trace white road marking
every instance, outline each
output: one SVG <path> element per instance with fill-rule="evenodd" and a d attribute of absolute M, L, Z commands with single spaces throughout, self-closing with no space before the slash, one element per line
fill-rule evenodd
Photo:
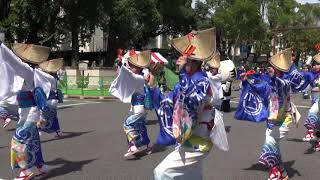
<path fill-rule="evenodd" d="M 58 109 L 61 108 L 71 107 L 83 105 L 92 104 L 98 104 L 103 102 L 95 102 L 91 101 L 87 101 L 85 102 L 78 103 L 63 105 L 58 105 Z"/>
<path fill-rule="evenodd" d="M 310 107 L 311 106 L 306 106 L 296 105 L 296 107 L 300 108 L 309 109 Z M 238 104 L 240 102 L 238 101 L 230 101 L 231 103 Z"/>

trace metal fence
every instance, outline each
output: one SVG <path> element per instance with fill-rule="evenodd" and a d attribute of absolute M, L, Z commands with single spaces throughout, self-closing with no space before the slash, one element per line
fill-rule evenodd
<path fill-rule="evenodd" d="M 99 96 L 104 97 L 111 96 L 109 90 L 109 88 L 112 82 L 115 78 L 115 76 L 91 76 L 87 75 L 83 76 L 66 76 L 66 75 L 59 79 L 58 86 L 60 90 L 62 90 L 63 94 L 68 95 L 72 95 L 93 96 Z M 166 68 L 164 69 L 165 73 L 166 83 L 168 86 L 170 90 L 172 90 L 174 86 L 174 84 L 178 81 L 178 77 L 175 73 L 170 70 Z"/>
<path fill-rule="evenodd" d="M 109 89 L 110 85 L 114 79 L 116 77 L 110 76 L 103 77 L 91 76 L 63 76 L 59 81 L 58 86 L 62 91 L 65 95 L 73 95 L 94 96 L 104 96 L 102 97 L 110 96 Z"/>

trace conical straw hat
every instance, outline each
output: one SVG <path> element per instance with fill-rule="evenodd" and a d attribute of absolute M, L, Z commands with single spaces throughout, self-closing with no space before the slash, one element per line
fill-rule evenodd
<path fill-rule="evenodd" d="M 131 51 L 130 53 L 130 57 L 128 59 L 129 62 L 136 66 L 141 68 L 145 68 L 149 66 L 151 59 L 151 51 L 149 50 L 145 51 L 143 51 L 139 53 L 135 53 L 135 51 Z"/>
<path fill-rule="evenodd" d="M 211 59 L 212 60 L 207 61 L 207 64 L 212 68 L 219 68 L 220 66 L 220 54 L 219 53 L 215 53 Z"/>
<path fill-rule="evenodd" d="M 271 57 L 270 62 L 271 65 L 277 69 L 283 72 L 287 72 L 289 71 L 292 64 L 292 49 L 290 48 L 282 51 Z"/>
<path fill-rule="evenodd" d="M 54 59 L 43 62 L 38 66 L 45 72 L 50 73 L 55 73 L 60 69 L 62 68 L 63 64 L 63 58 L 57 58 L 59 59 Z"/>
<path fill-rule="evenodd" d="M 47 60 L 50 52 L 50 49 L 51 48 L 38 45 L 30 44 L 16 43 L 18 44 L 13 44 L 12 49 L 13 52 L 19 57 L 23 60 L 30 63 L 35 64 L 39 64 Z"/>
<path fill-rule="evenodd" d="M 313 58 L 316 62 L 320 64 L 320 53 L 318 53 L 318 54 L 313 57 Z"/>
<path fill-rule="evenodd" d="M 192 60 L 204 61 L 208 60 L 212 57 L 215 52 L 216 48 L 216 41 L 215 28 L 205 30 L 201 31 L 194 31 L 185 36 L 173 39 L 171 45 L 178 51 L 182 54 L 185 54 L 187 49 L 191 47 L 191 46 L 196 48 L 195 49 L 193 53 L 188 57 Z"/>

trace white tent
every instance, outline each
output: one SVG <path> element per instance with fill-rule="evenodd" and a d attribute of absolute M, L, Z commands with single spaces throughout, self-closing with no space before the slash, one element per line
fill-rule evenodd
<path fill-rule="evenodd" d="M 167 58 L 166 60 L 160 53 L 156 52 L 152 52 L 151 55 L 151 59 L 154 63 L 167 64 L 168 64 Z M 129 50 L 124 56 L 123 55 L 122 62 L 123 64 L 127 64 L 128 59 L 130 56 Z M 139 51 L 134 51 L 138 54 L 141 52 Z"/>

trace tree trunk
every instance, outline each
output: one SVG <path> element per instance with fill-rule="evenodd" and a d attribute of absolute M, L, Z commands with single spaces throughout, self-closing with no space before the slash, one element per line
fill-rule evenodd
<path fill-rule="evenodd" d="M 78 27 L 74 27 L 72 30 L 72 55 L 71 64 L 72 68 L 76 68 L 77 65 L 79 61 L 79 29 Z"/>

